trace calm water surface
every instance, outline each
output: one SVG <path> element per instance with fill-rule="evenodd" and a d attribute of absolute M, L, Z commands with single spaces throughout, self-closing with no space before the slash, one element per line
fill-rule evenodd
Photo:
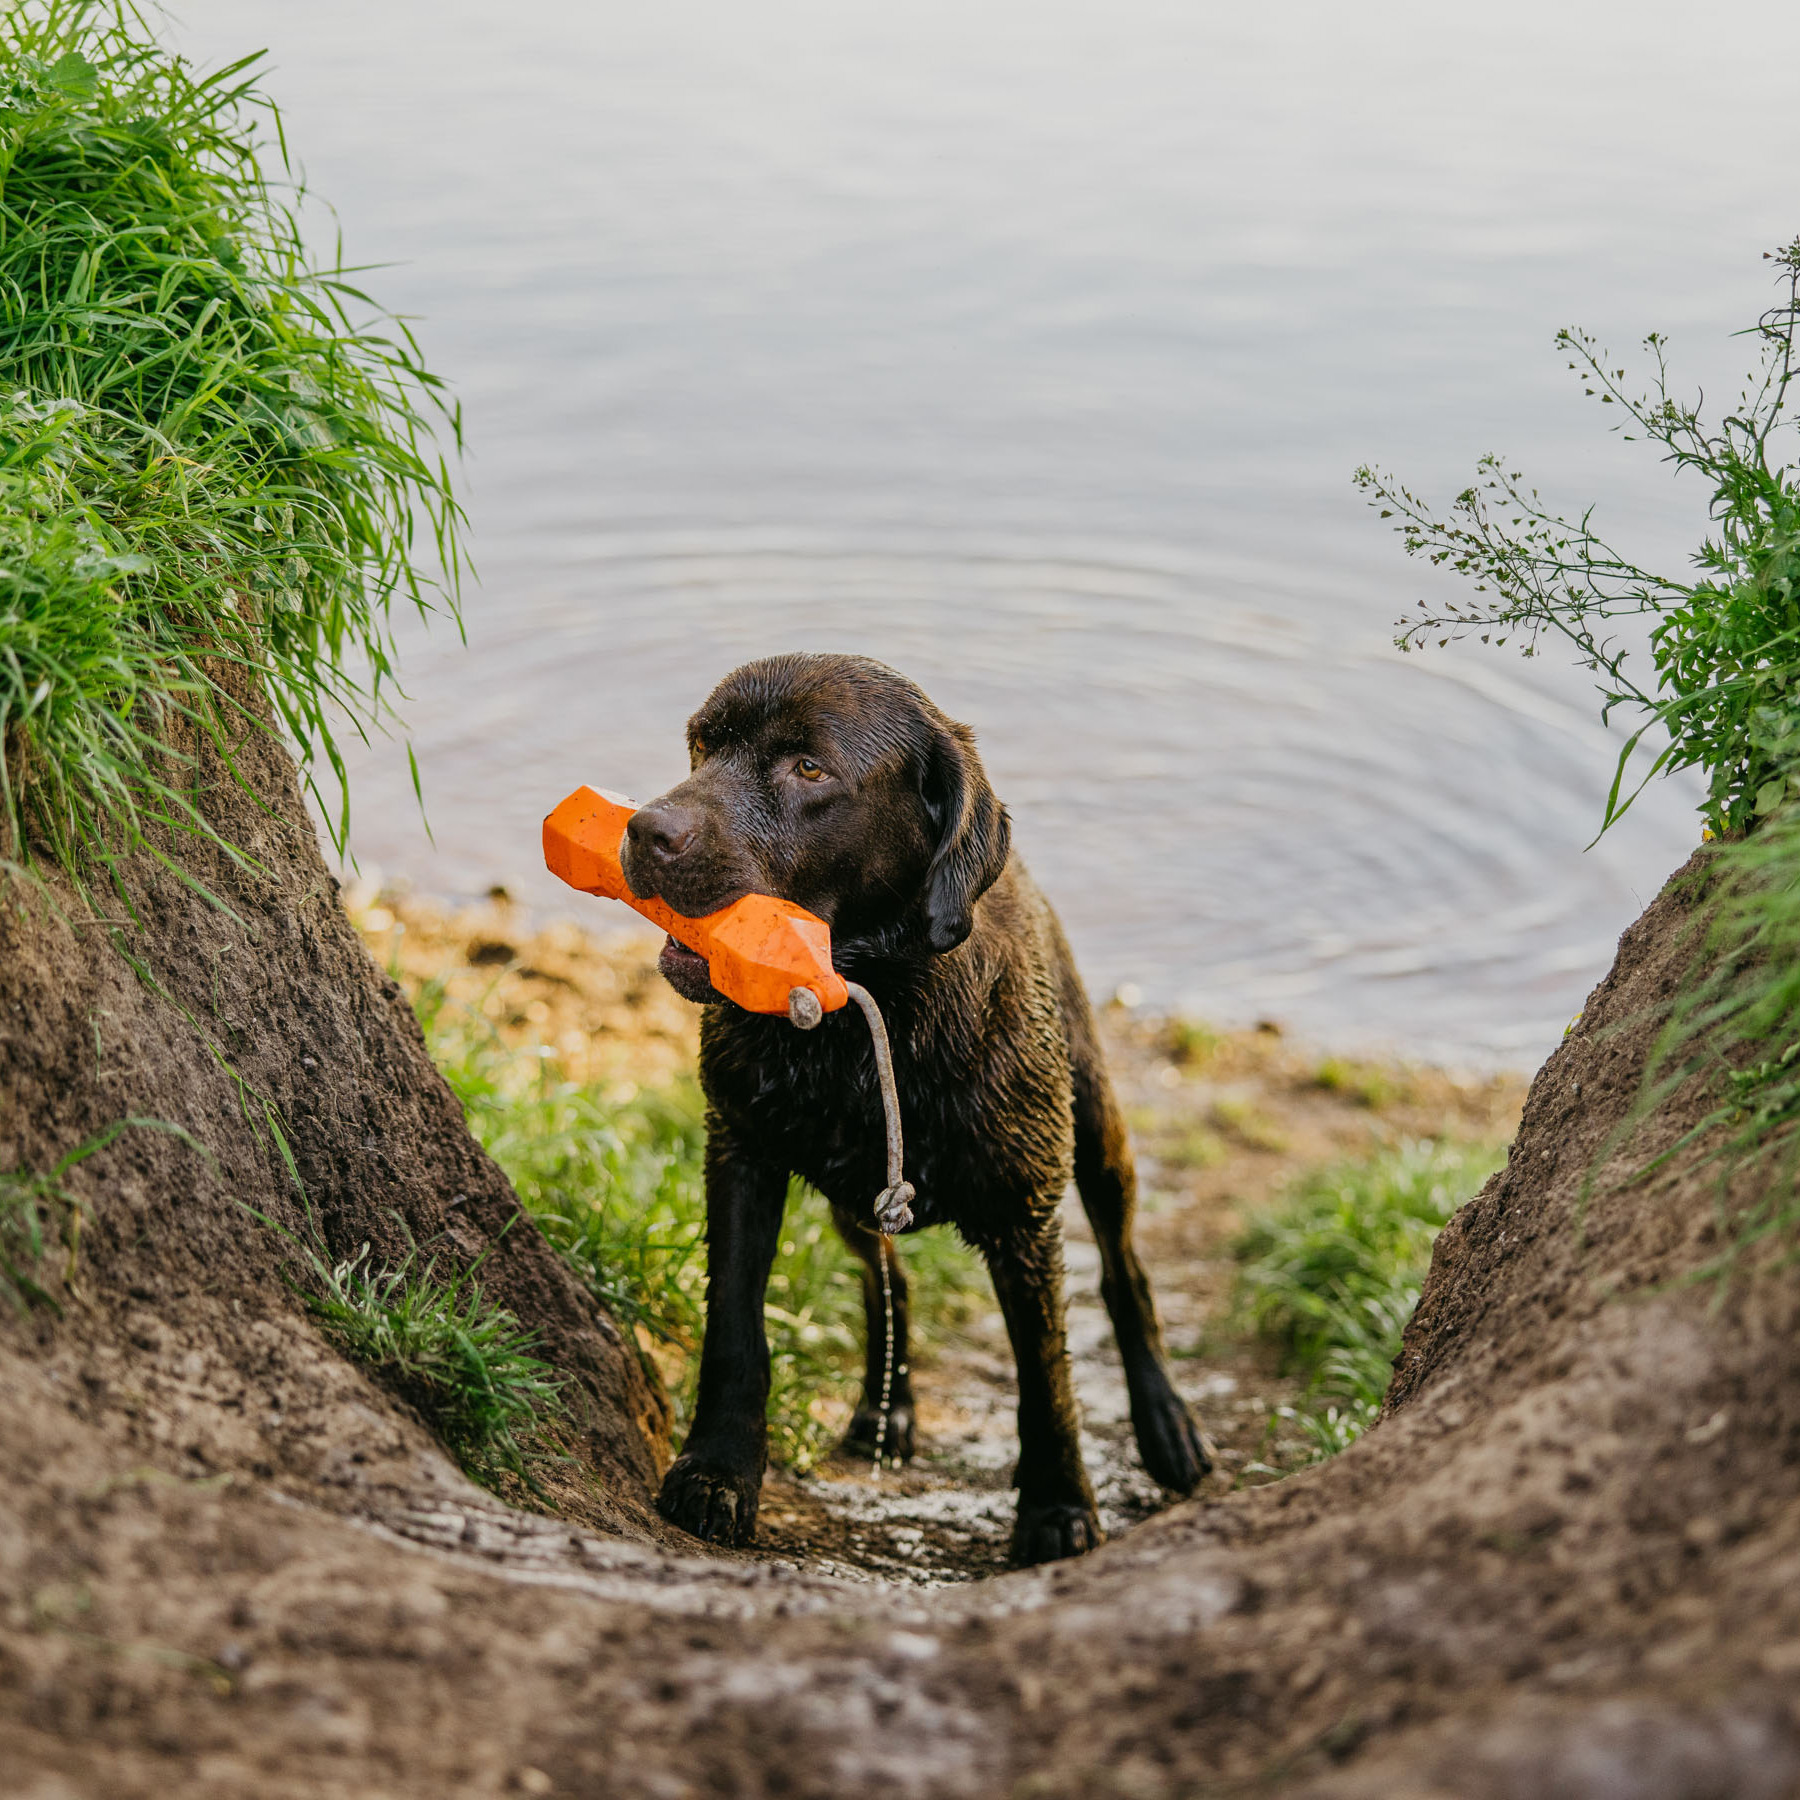
<path fill-rule="evenodd" d="M 1447 500 L 1484 450 L 1503 449 L 1650 559 L 1678 568 L 1705 500 L 1608 433 L 1549 345 L 1556 326 L 1584 322 L 1622 350 L 1653 326 L 1673 334 L 1680 368 L 1722 390 L 1745 354 L 1726 339 L 1769 299 L 1760 252 L 1800 230 L 1790 131 L 1800 12 L 1789 4 L 1223 7 L 1135 0 L 524 3 L 187 0 L 180 38 L 203 61 L 267 45 L 296 151 L 385 300 L 409 313 L 466 405 L 476 587 L 467 632 L 402 633 L 436 847 L 427 843 L 394 745 L 354 759 L 362 861 L 451 896 L 503 881 L 546 912 L 573 908 L 537 864 L 537 820 L 580 780 L 648 795 L 680 775 L 683 718 L 736 662 L 782 648 L 852 648 L 894 662 L 976 729 L 1026 856 L 1062 911 L 1092 986 L 1234 1019 L 1273 1014 L 1316 1038 L 1481 1061 L 1537 1059 L 1605 968 L 1616 936 L 1696 839 L 1692 792 L 1666 785 L 1588 852 L 1614 755 L 1578 674 L 1498 653 L 1395 654 L 1390 621 L 1426 585 L 1350 490 L 1350 469 L 1373 458 Z"/>

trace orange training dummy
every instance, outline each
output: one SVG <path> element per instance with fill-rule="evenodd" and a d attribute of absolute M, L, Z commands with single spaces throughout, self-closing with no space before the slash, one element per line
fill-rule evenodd
<path fill-rule="evenodd" d="M 878 1005 L 867 990 L 847 981 L 832 967 L 829 925 L 805 909 L 768 895 L 749 894 L 713 914 L 689 919 L 658 899 L 638 899 L 624 878 L 619 845 L 636 807 L 582 786 L 558 805 L 543 821 L 545 863 L 553 874 L 580 891 L 623 901 L 707 961 L 713 989 L 747 1010 L 786 1016 L 798 1029 L 809 1030 L 854 998 L 869 1026 L 885 1121 L 888 1183 L 874 1201 L 876 1229 L 889 1236 L 912 1225 L 914 1189 L 903 1177 L 903 1145 L 898 1094 L 890 1046 Z M 883 1383 L 883 1436 L 885 1440 L 887 1393 Z"/>
<path fill-rule="evenodd" d="M 803 908 L 768 895 L 748 894 L 716 913 L 693 919 L 680 914 L 659 899 L 639 899 L 626 883 L 620 860 L 620 842 L 635 808 L 582 786 L 560 803 L 543 821 L 543 849 L 549 870 L 575 889 L 620 901 L 655 923 L 708 962 L 713 988 L 748 1011 L 787 1015 L 795 1024 L 809 1029 L 826 1012 L 843 1008 L 850 996 L 845 981 L 832 967 L 829 925 Z"/>

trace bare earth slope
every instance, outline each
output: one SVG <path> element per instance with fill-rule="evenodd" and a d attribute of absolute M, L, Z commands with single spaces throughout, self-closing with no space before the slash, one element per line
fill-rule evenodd
<path fill-rule="evenodd" d="M 523 1230 L 494 1254 L 494 1283 L 580 1379 L 586 1478 L 571 1481 L 562 1521 L 512 1510 L 460 1480 L 402 1408 L 322 1347 L 276 1281 L 273 1250 L 232 1199 L 293 1210 L 274 1154 L 241 1119 L 235 1087 L 100 937 L 10 919 L 0 964 L 0 1163 L 40 1168 L 123 1112 L 179 1119 L 213 1148 L 216 1176 L 178 1142 L 136 1130 L 79 1175 L 95 1208 L 80 1297 L 62 1318 L 0 1325 L 0 1792 L 43 1800 L 83 1796 L 833 1796 L 1301 1794 L 1490 1800 L 1773 1800 L 1800 1790 L 1800 1388 L 1792 1349 L 1800 1272 L 1776 1268 L 1725 1295 L 1679 1280 L 1711 1254 L 1715 1195 L 1704 1177 L 1622 1188 L 1602 1176 L 1577 1230 L 1583 1176 L 1636 1095 L 1650 1024 L 1681 964 L 1687 903 L 1668 892 L 1625 937 L 1616 969 L 1534 1085 L 1510 1164 L 1443 1235 L 1388 1418 L 1336 1462 L 1276 1485 L 1174 1508 L 1079 1563 L 930 1592 L 837 1580 L 753 1558 L 681 1556 L 655 1542 L 643 1508 L 661 1416 L 628 1351 Z M 508 1217 L 504 1185 L 467 1142 L 402 1010 L 354 943 L 288 801 L 258 847 L 282 869 L 278 900 L 243 898 L 257 943 L 160 885 L 149 927 L 159 977 L 293 1124 L 302 1172 L 340 1252 L 397 1205 L 423 1236 L 447 1224 L 485 1242 Z M 1688 1122 L 1680 1100 L 1650 1122 L 1636 1157 Z"/>
<path fill-rule="evenodd" d="M 0 1168 L 48 1173 L 68 1153 L 124 1119 L 156 1120 L 188 1135 L 136 1124 L 70 1171 L 66 1182 L 91 1208 L 66 1317 L 0 1318 L 10 1374 L 0 1406 L 27 1405 L 34 1390 L 116 1455 L 185 1479 L 231 1474 L 316 1502 L 335 1494 L 344 1505 L 432 1444 L 405 1408 L 330 1352 L 278 1274 L 288 1247 L 253 1211 L 298 1234 L 313 1229 L 334 1259 L 372 1240 L 380 1256 L 435 1242 L 463 1265 L 484 1254 L 482 1284 L 542 1335 L 548 1356 L 569 1379 L 571 1464 L 556 1489 L 574 1516 L 617 1530 L 650 1530 L 647 1501 L 666 1451 L 666 1405 L 635 1353 L 522 1217 L 504 1177 L 467 1134 L 456 1102 L 430 1064 L 413 1014 L 351 929 L 301 808 L 290 762 L 271 742 L 251 740 L 241 766 L 273 804 L 265 810 L 209 765 L 215 822 L 266 871 L 249 874 L 202 848 L 179 846 L 184 866 L 232 908 L 233 918 L 145 856 L 126 871 L 138 923 L 109 895 L 119 926 L 70 923 L 85 912 L 65 890 L 9 886 L 0 909 Z M 36 1490 L 19 1476 L 40 1474 L 38 1429 L 15 1419 L 3 1432 L 15 1500 Z"/>

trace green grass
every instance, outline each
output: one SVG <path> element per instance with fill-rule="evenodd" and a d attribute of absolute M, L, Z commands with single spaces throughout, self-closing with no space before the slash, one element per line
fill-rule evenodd
<path fill-rule="evenodd" d="M 1249 1099 L 1225 1094 L 1213 1101 L 1208 1112 L 1209 1123 L 1245 1148 L 1255 1151 L 1281 1153 L 1287 1149 L 1287 1138 L 1279 1124 L 1261 1111 Z"/>
<path fill-rule="evenodd" d="M 22 1313 L 34 1305 L 60 1306 L 52 1290 L 44 1284 L 42 1262 L 49 1249 L 60 1240 L 67 1252 L 62 1278 L 66 1286 L 73 1278 L 83 1208 L 79 1199 L 61 1182 L 62 1164 L 48 1176 L 22 1170 L 0 1173 L 0 1295 Z"/>
<path fill-rule="evenodd" d="M 1239 1268 L 1235 1308 L 1238 1325 L 1278 1348 L 1282 1371 L 1305 1382 L 1305 1397 L 1293 1414 L 1320 1458 L 1342 1449 L 1373 1422 L 1391 1378 L 1405 1325 L 1416 1306 L 1435 1238 L 1445 1222 L 1503 1160 L 1503 1153 L 1487 1147 L 1420 1141 L 1309 1174 L 1298 1181 L 1276 1205 L 1246 1228 L 1232 1246 Z"/>
<path fill-rule="evenodd" d="M 45 852 L 76 873 L 144 844 L 149 825 L 212 836 L 193 788 L 192 757 L 171 749 L 180 723 L 232 758 L 247 733 L 264 729 L 258 689 L 313 775 L 340 768 L 333 719 L 364 732 L 378 720 L 393 675 L 390 606 L 454 603 L 460 516 L 433 433 L 456 434 L 455 417 L 403 325 L 382 318 L 341 269 L 319 267 L 304 249 L 295 206 L 267 177 L 286 168 L 279 121 L 245 61 L 206 77 L 160 48 L 149 15 L 130 4 L 38 0 L 5 6 L 0 34 L 0 855 L 21 868 Z M 348 822 L 342 784 L 324 809 L 340 835 Z"/>
<path fill-rule="evenodd" d="M 367 1243 L 348 1260 L 332 1263 L 312 1244 L 289 1235 L 306 1264 L 308 1279 L 301 1289 L 307 1308 L 342 1348 L 413 1404 L 432 1424 L 467 1473 L 491 1486 L 508 1473 L 533 1486 L 531 1465 L 549 1454 L 541 1433 L 562 1414 L 561 1380 L 535 1352 L 537 1340 L 510 1311 L 485 1297 L 473 1269 L 442 1275 L 437 1259 L 414 1248 L 393 1268 L 375 1271 Z"/>
<path fill-rule="evenodd" d="M 1188 1125 L 1157 1145 L 1158 1160 L 1177 1168 L 1204 1169 L 1216 1166 L 1226 1160 L 1230 1152 L 1224 1140 L 1214 1131 L 1203 1125 Z"/>
<path fill-rule="evenodd" d="M 449 1001 L 441 982 L 426 982 L 412 997 L 432 1055 L 462 1104 L 471 1131 L 506 1172 L 520 1198 L 547 1236 L 626 1328 L 640 1325 L 659 1342 L 681 1346 L 697 1342 L 703 1314 L 704 1262 L 701 1160 L 705 1136 L 697 1087 L 685 1081 L 616 1102 L 598 1085 L 568 1080 L 556 1059 L 507 1046 L 479 1009 Z"/>
<path fill-rule="evenodd" d="M 1160 1035 L 1161 1046 L 1172 1062 L 1178 1065 L 1196 1068 L 1205 1067 L 1225 1044 L 1224 1036 L 1205 1022 L 1176 1015 L 1165 1022 Z"/>
<path fill-rule="evenodd" d="M 705 1272 L 702 1103 L 691 1078 L 615 1100 L 601 1085 L 569 1080 L 554 1057 L 507 1046 L 477 1009 L 449 1002 L 435 981 L 413 995 L 432 1055 L 462 1103 L 471 1130 L 498 1162 L 552 1244 L 624 1325 L 642 1331 L 670 1383 L 678 1438 L 691 1415 L 704 1315 Z M 859 1266 L 841 1243 L 822 1198 L 796 1182 L 767 1293 L 765 1325 L 771 1348 L 770 1444 L 775 1460 L 804 1472 L 828 1452 L 859 1389 L 862 1306 Z M 922 1349 L 968 1316 L 988 1289 L 978 1257 L 949 1233 L 935 1230 L 908 1239 L 903 1253 L 912 1284 L 915 1343 Z"/>
<path fill-rule="evenodd" d="M 1784 805 L 1751 835 L 1715 846 L 1699 877 L 1707 897 L 1686 942 L 1692 960 L 1652 1052 L 1635 1106 L 1597 1154 L 1589 1185 L 1615 1150 L 1627 1144 L 1638 1126 L 1690 1083 L 1699 1083 L 1704 1106 L 1697 1123 L 1649 1163 L 1631 1168 L 1627 1183 L 1675 1165 L 1717 1173 L 1721 1250 L 1700 1272 L 1719 1277 L 1741 1267 L 1748 1252 L 1772 1247 L 1789 1259 L 1800 1236 L 1800 807 Z"/>
<path fill-rule="evenodd" d="M 1313 1077 L 1317 1086 L 1327 1091 L 1337 1093 L 1370 1110 L 1381 1110 L 1406 1096 L 1405 1084 L 1390 1067 L 1331 1056 L 1321 1062 Z"/>

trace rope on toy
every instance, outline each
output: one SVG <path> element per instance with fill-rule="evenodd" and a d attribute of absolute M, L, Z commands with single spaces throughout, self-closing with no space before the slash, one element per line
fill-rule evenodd
<path fill-rule="evenodd" d="M 870 1033 L 885 1121 L 887 1185 L 877 1196 L 874 1205 L 874 1221 L 878 1231 L 890 1238 L 914 1223 L 911 1204 L 917 1193 L 903 1175 L 903 1134 L 891 1049 L 883 1017 L 873 996 L 856 982 L 846 980 L 845 987 L 865 1017 Z M 789 996 L 788 1017 L 798 1029 L 812 1030 L 823 1019 L 823 1009 L 816 995 L 806 988 L 795 987 Z"/>
<path fill-rule="evenodd" d="M 917 1194 L 903 1176 L 903 1136 L 891 1048 L 882 1014 L 873 996 L 858 983 L 846 981 L 848 994 L 862 1012 L 869 1027 L 885 1121 L 887 1183 L 874 1202 L 874 1224 L 887 1241 L 913 1223 L 911 1204 Z M 878 1243 L 884 1313 L 884 1358 L 878 1429 L 874 1455 L 874 1478 L 877 1482 L 890 1431 L 895 1339 L 892 1291 L 889 1264 L 890 1242 Z M 808 989 L 796 987 L 789 996 L 789 1019 L 798 1029 L 811 1030 L 821 1021 L 824 1012 L 816 996 Z"/>

